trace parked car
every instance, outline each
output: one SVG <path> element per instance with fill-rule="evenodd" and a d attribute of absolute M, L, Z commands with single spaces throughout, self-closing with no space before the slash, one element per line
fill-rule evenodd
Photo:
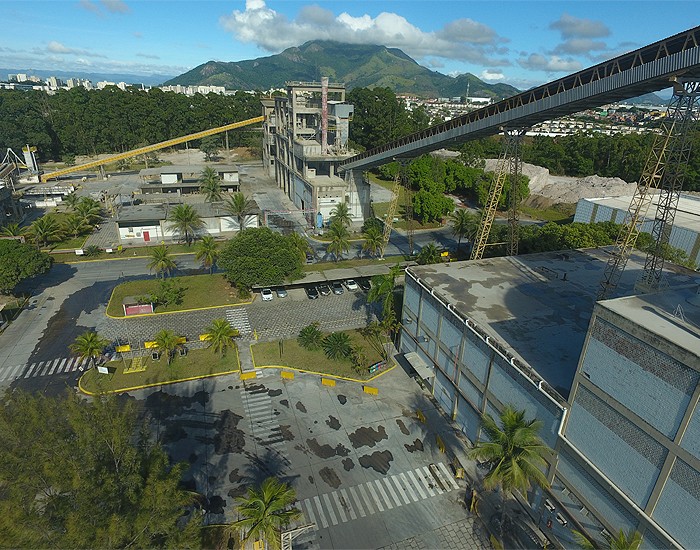
<path fill-rule="evenodd" d="M 349 279 L 345 281 L 345 286 L 346 286 L 348 290 L 353 291 L 358 290 L 358 284 L 353 279 Z"/>
<path fill-rule="evenodd" d="M 263 301 L 271 301 L 273 298 L 273 294 L 271 289 L 269 288 L 263 288 L 261 292 L 261 296 Z"/>
<path fill-rule="evenodd" d="M 314 286 L 306 286 L 305 289 L 308 299 L 316 299 L 319 297 L 319 293 L 316 287 Z"/>
<path fill-rule="evenodd" d="M 318 290 L 322 296 L 327 296 L 331 294 L 331 289 L 329 285 L 325 283 L 318 285 Z"/>
<path fill-rule="evenodd" d="M 343 294 L 344 291 L 342 283 L 339 281 L 334 281 L 331 286 L 332 286 L 332 293 L 338 295 Z"/>
<path fill-rule="evenodd" d="M 363 278 L 358 280 L 357 282 L 359 286 L 363 291 L 368 292 L 371 288 L 371 284 L 369 279 Z"/>
<path fill-rule="evenodd" d="M 276 291 L 277 297 L 282 298 L 283 298 L 287 297 L 288 294 L 286 289 L 284 287 L 280 287 L 276 289 Z"/>

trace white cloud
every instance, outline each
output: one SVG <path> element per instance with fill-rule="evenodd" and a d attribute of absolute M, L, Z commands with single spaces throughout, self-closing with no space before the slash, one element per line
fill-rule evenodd
<path fill-rule="evenodd" d="M 579 55 L 586 55 L 593 51 L 602 51 L 607 49 L 605 42 L 592 40 L 587 38 L 572 38 L 574 39 L 567 40 L 557 46 L 554 51 L 556 53 Z"/>
<path fill-rule="evenodd" d="M 46 49 L 50 52 L 54 54 L 71 55 L 93 57 L 98 57 L 103 58 L 106 56 L 92 52 L 91 51 L 68 47 L 61 43 L 56 41 L 50 41 L 47 45 Z"/>
<path fill-rule="evenodd" d="M 84 9 L 88 11 L 90 11 L 97 14 L 100 14 L 100 8 L 90 0 L 81 0 L 79 5 Z"/>
<path fill-rule="evenodd" d="M 558 30 L 563 39 L 580 38 L 595 38 L 606 37 L 610 35 L 610 30 L 604 23 L 590 19 L 578 18 L 564 13 L 558 20 L 553 22 L 549 25 L 550 29 Z"/>
<path fill-rule="evenodd" d="M 502 81 L 505 79 L 505 75 L 499 71 L 494 71 L 487 69 L 480 73 L 479 78 L 484 81 Z"/>
<path fill-rule="evenodd" d="M 572 59 L 567 59 L 554 55 L 548 58 L 540 54 L 530 54 L 529 56 L 518 59 L 518 64 L 522 67 L 528 69 L 549 72 L 574 72 L 579 70 L 583 67 L 579 61 Z"/>
<path fill-rule="evenodd" d="M 152 54 L 140 53 L 136 53 L 135 56 L 138 57 L 149 59 L 156 59 L 154 60 L 160 59 L 160 56 Z"/>
<path fill-rule="evenodd" d="M 122 14 L 127 13 L 131 10 L 123 0 L 100 0 L 100 5 L 96 4 L 93 0 L 80 0 L 80 7 L 88 11 L 90 11 L 98 15 L 103 16 L 103 8 L 106 12 L 113 13 L 118 13 Z"/>
<path fill-rule="evenodd" d="M 269 52 L 275 52 L 313 40 L 328 40 L 356 44 L 376 44 L 399 48 L 415 59 L 438 58 L 466 61 L 479 65 L 497 66 L 510 65 L 509 60 L 497 56 L 505 54 L 502 45 L 506 40 L 488 26 L 469 19 L 460 19 L 452 22 L 436 32 L 424 32 L 397 13 L 383 12 L 374 17 L 367 15 L 354 16 L 346 11 L 336 16 L 331 11 L 316 5 L 303 8 L 296 19 L 292 20 L 268 7 L 263 0 L 247 0 L 245 11 L 235 10 L 230 14 L 220 18 L 221 25 L 240 41 L 254 44 Z"/>

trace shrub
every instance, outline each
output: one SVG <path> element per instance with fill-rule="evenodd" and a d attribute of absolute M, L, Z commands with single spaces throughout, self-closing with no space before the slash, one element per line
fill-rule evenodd
<path fill-rule="evenodd" d="M 350 358 L 351 350 L 350 338 L 348 334 L 344 332 L 335 332 L 325 337 L 322 342 L 322 347 L 326 356 L 330 359 L 339 360 L 345 358 Z"/>
<path fill-rule="evenodd" d="M 303 328 L 299 333 L 297 340 L 300 346 L 310 351 L 318 350 L 322 347 L 323 337 L 321 331 L 319 330 L 320 324 L 315 322 Z"/>

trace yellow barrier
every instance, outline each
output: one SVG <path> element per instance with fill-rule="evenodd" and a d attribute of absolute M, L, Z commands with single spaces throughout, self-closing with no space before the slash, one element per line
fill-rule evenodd
<path fill-rule="evenodd" d="M 439 435 L 436 435 L 436 439 L 437 445 L 440 451 L 444 453 L 445 453 L 445 445 L 443 441 Z"/>
<path fill-rule="evenodd" d="M 242 380 L 256 379 L 257 375 L 255 371 L 253 371 L 249 372 L 241 373 L 240 378 Z"/>
<path fill-rule="evenodd" d="M 281 377 L 284 379 L 294 380 L 294 372 L 284 371 L 281 372 Z"/>
<path fill-rule="evenodd" d="M 367 386 L 363 386 L 363 391 L 368 394 L 373 395 L 378 395 L 378 389 L 373 387 Z"/>
<path fill-rule="evenodd" d="M 115 350 L 116 352 L 121 353 L 131 351 L 131 346 L 127 344 L 128 345 L 121 345 L 116 347 Z"/>
<path fill-rule="evenodd" d="M 206 341 L 210 339 L 210 334 L 200 334 L 199 336 L 199 340 L 202 341 Z"/>
<path fill-rule="evenodd" d="M 182 336 L 184 337 L 179 337 L 176 341 L 177 344 L 183 344 L 187 342 L 187 341 L 186 337 Z"/>
<path fill-rule="evenodd" d="M 336 381 L 332 379 L 322 378 L 322 385 L 328 386 L 331 387 L 335 387 L 336 385 Z"/>
<path fill-rule="evenodd" d="M 423 422 L 424 424 L 426 421 L 426 419 L 422 411 L 420 410 L 416 410 L 416 415 L 419 421 Z"/>
<path fill-rule="evenodd" d="M 144 348 L 147 349 L 157 348 L 157 343 L 154 341 L 147 341 L 149 342 L 144 342 Z"/>

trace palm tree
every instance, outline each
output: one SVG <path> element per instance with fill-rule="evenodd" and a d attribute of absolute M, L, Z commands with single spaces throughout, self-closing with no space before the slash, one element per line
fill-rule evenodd
<path fill-rule="evenodd" d="M 377 256 L 381 251 L 384 245 L 384 240 L 383 233 L 377 226 L 370 226 L 364 234 L 364 241 L 362 246 L 362 250 L 371 256 Z"/>
<path fill-rule="evenodd" d="M 179 337 L 171 330 L 164 329 L 155 334 L 154 338 L 155 346 L 161 353 L 165 353 L 167 358 L 167 364 L 170 365 L 174 355 L 174 351 L 180 346 L 179 342 Z"/>
<path fill-rule="evenodd" d="M 421 265 L 434 264 L 440 262 L 441 257 L 439 248 L 435 243 L 431 242 L 422 247 L 416 259 L 417 263 Z"/>
<path fill-rule="evenodd" d="M 277 550 L 281 547 L 281 531 L 293 521 L 301 517 L 301 511 L 290 506 L 296 501 L 295 491 L 288 485 L 271 476 L 263 481 L 259 488 L 248 487 L 247 494 L 235 499 L 236 505 L 235 509 L 242 518 L 232 523 L 228 529 L 235 530 L 240 530 L 242 534 L 242 548 L 248 540 L 264 540 L 270 549 Z"/>
<path fill-rule="evenodd" d="M 207 165 L 202 172 L 199 180 L 201 184 L 200 188 L 200 192 L 206 196 L 206 200 L 210 202 L 219 201 L 222 199 L 221 179 L 216 171 Z"/>
<path fill-rule="evenodd" d="M 213 236 L 209 235 L 204 235 L 199 244 L 195 255 L 195 259 L 201 261 L 203 267 L 209 269 L 211 275 L 213 268 L 219 256 L 218 244 L 216 242 Z"/>
<path fill-rule="evenodd" d="M 231 215 L 236 217 L 239 225 L 239 230 L 244 230 L 244 220 L 246 216 L 252 212 L 255 206 L 255 203 L 240 192 L 232 194 L 224 204 L 224 209 Z"/>
<path fill-rule="evenodd" d="M 238 330 L 232 328 L 228 321 L 224 319 L 215 319 L 207 329 L 205 333 L 206 339 L 209 342 L 208 347 L 213 348 L 216 353 L 221 353 L 224 357 L 228 348 L 235 348 L 236 344 L 232 339 L 239 334 Z"/>
<path fill-rule="evenodd" d="M 373 302 L 382 304 L 383 316 L 386 320 L 394 315 L 394 291 L 396 278 L 402 273 L 403 269 L 398 263 L 391 268 L 389 273 L 385 275 L 377 275 L 372 278 L 372 285 L 367 296 L 367 301 L 371 303 Z"/>
<path fill-rule="evenodd" d="M 81 215 L 77 214 L 72 214 L 65 219 L 64 223 L 64 227 L 65 231 L 73 235 L 74 240 L 79 234 L 86 230 L 87 226 L 85 220 Z"/>
<path fill-rule="evenodd" d="M 69 349 L 78 356 L 83 359 L 87 359 L 94 366 L 97 358 L 101 355 L 104 349 L 109 343 L 109 341 L 101 337 L 95 331 L 86 331 L 75 339 L 74 343 L 69 345 Z"/>
<path fill-rule="evenodd" d="M 34 239 L 37 246 L 40 245 L 45 246 L 50 242 L 60 240 L 62 233 L 61 227 L 57 219 L 54 216 L 48 215 L 35 220 L 30 226 L 28 232 Z"/>
<path fill-rule="evenodd" d="M 75 211 L 77 206 L 81 199 L 75 192 L 73 192 L 63 197 L 62 201 L 68 205 L 71 210 Z"/>
<path fill-rule="evenodd" d="M 77 215 L 79 215 L 87 225 L 93 225 L 101 219 L 102 210 L 100 204 L 95 200 L 88 197 L 82 197 L 74 209 Z"/>
<path fill-rule="evenodd" d="M 349 234 L 347 229 L 343 224 L 338 221 L 334 220 L 331 224 L 328 234 L 331 238 L 331 241 L 327 247 L 327 252 L 333 254 L 336 261 L 338 261 L 344 252 L 349 251 Z"/>
<path fill-rule="evenodd" d="M 169 274 L 178 266 L 172 258 L 166 245 L 161 245 L 153 248 L 150 254 L 151 261 L 148 265 L 150 270 L 162 275 L 162 278 L 165 278 L 166 273 Z"/>
<path fill-rule="evenodd" d="M 11 223 L 1 228 L 0 229 L 0 236 L 21 236 L 27 233 L 28 227 L 20 227 L 20 224 L 16 223 Z"/>
<path fill-rule="evenodd" d="M 297 340 L 300 346 L 311 351 L 319 349 L 322 345 L 323 337 L 321 332 L 319 329 L 320 325 L 318 322 L 314 322 L 302 329 L 299 333 Z"/>
<path fill-rule="evenodd" d="M 330 359 L 341 359 L 349 356 L 351 352 L 351 344 L 349 335 L 344 332 L 334 332 L 327 336 L 322 341 L 322 347 L 326 356 Z"/>
<path fill-rule="evenodd" d="M 307 252 L 311 252 L 311 247 L 307 239 L 299 233 L 293 232 L 288 235 L 287 237 L 294 248 L 295 248 L 299 251 L 301 259 L 305 260 Z"/>
<path fill-rule="evenodd" d="M 475 233 L 475 229 L 478 229 L 478 217 L 465 209 L 457 209 L 450 217 L 452 224 L 452 232 L 454 236 L 458 238 L 458 251 L 461 244 L 461 240 L 466 237 L 470 240 L 473 240 Z"/>
<path fill-rule="evenodd" d="M 483 482 L 486 489 L 502 488 L 503 495 L 517 491 L 525 496 L 533 483 L 543 487 L 549 487 L 547 479 L 541 470 L 547 466 L 544 456 L 550 452 L 538 435 L 543 423 L 536 419 L 525 421 L 525 411 L 518 411 L 511 405 L 506 405 L 499 416 L 502 429 L 488 413 L 482 417 L 482 428 L 488 439 L 477 443 L 470 453 L 470 458 L 487 462 L 490 466 Z M 502 511 L 501 526 L 504 527 L 506 508 L 503 504 Z"/>
<path fill-rule="evenodd" d="M 204 225 L 203 220 L 192 206 L 188 204 L 179 204 L 173 208 L 168 217 L 169 225 L 169 229 L 173 230 L 177 233 L 183 236 L 186 243 L 189 246 L 195 238 L 197 230 L 201 229 Z"/>
<path fill-rule="evenodd" d="M 643 537 L 638 531 L 631 529 L 627 534 L 621 528 L 615 536 L 604 532 L 607 545 L 605 546 L 610 550 L 638 550 L 641 545 Z M 574 531 L 574 536 L 579 547 L 585 550 L 593 550 L 597 547 L 580 532 Z"/>
<path fill-rule="evenodd" d="M 352 221 L 347 202 L 343 201 L 342 203 L 338 203 L 335 207 L 330 214 L 331 223 L 337 222 L 347 228 L 350 226 Z"/>

